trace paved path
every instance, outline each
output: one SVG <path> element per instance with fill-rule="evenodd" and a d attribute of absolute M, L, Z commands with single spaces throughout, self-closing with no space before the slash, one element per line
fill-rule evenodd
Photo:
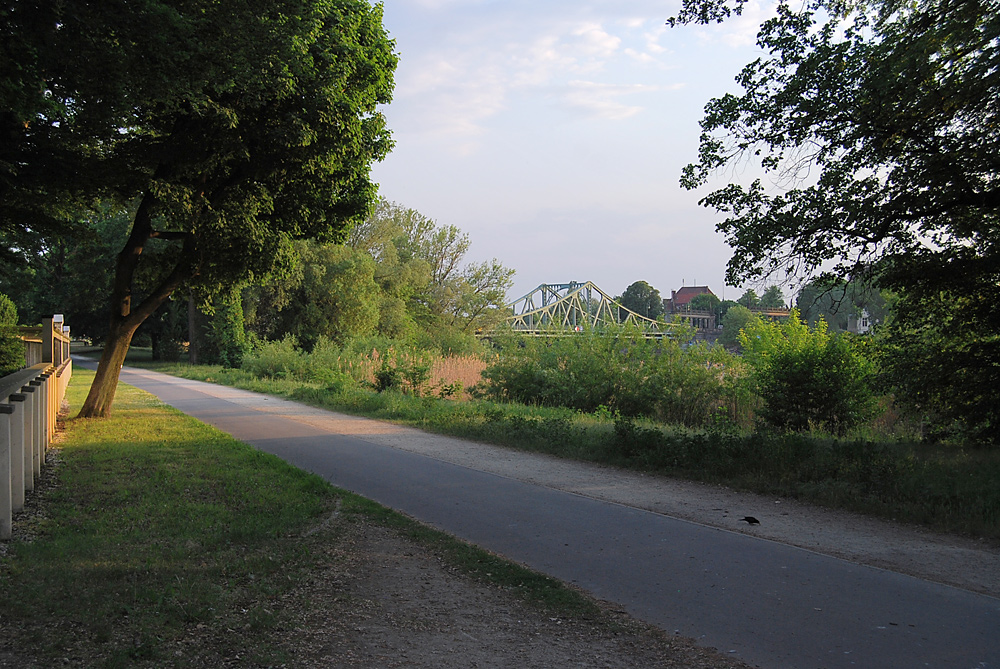
<path fill-rule="evenodd" d="M 151 392 L 178 409 L 332 482 L 460 537 L 583 588 L 602 599 L 617 602 L 635 616 L 763 667 L 924 667 L 1000 668 L 1000 599 L 838 559 L 794 547 L 517 480 L 376 443 L 356 434 L 342 434 L 313 419 L 314 409 L 295 411 L 295 404 L 233 389 L 126 368 L 121 380 Z M 266 409 L 281 404 L 281 412 Z"/>

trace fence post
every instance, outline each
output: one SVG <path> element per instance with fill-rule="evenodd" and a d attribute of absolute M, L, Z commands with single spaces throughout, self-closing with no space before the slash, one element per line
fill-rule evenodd
<path fill-rule="evenodd" d="M 35 396 L 33 403 L 33 476 L 36 480 L 40 477 L 43 460 L 45 431 L 44 417 L 45 413 L 45 402 L 43 382 L 37 379 L 29 381 L 29 386 L 34 388 Z"/>
<path fill-rule="evenodd" d="M 41 447 L 42 461 L 44 464 L 44 456 L 46 452 L 54 434 L 54 423 L 53 400 L 54 396 L 53 389 L 53 384 L 51 380 L 51 372 L 47 371 L 37 377 L 37 379 L 41 384 L 44 411 L 42 418 L 42 432 L 43 438 Z"/>
<path fill-rule="evenodd" d="M 26 396 L 25 409 L 24 431 L 25 449 L 25 485 L 26 491 L 34 491 L 34 482 L 35 462 L 37 455 L 37 442 L 38 434 L 36 417 L 38 401 L 37 390 L 35 386 L 29 384 L 21 387 L 21 392 Z"/>
<path fill-rule="evenodd" d="M 9 422 L 11 454 L 11 464 L 12 508 L 15 513 L 23 509 L 25 500 L 26 460 L 25 456 L 28 448 L 25 438 L 25 422 L 28 414 L 27 395 L 19 393 L 9 395 L 9 405 L 14 411 Z"/>
<path fill-rule="evenodd" d="M 13 407 L 7 404 L 0 404 L 0 540 L 10 539 L 12 534 L 12 503 L 11 448 L 10 429 L 11 415 L 14 411 Z"/>

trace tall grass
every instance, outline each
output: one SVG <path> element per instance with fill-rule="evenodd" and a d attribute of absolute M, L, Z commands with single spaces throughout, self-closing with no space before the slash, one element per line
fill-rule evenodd
<path fill-rule="evenodd" d="M 352 385 L 375 388 L 379 382 L 379 373 L 386 369 L 399 372 L 400 388 L 417 395 L 432 393 L 457 399 L 469 399 L 468 390 L 481 382 L 483 370 L 488 366 L 482 357 L 473 355 L 445 355 L 435 352 L 416 349 L 400 342 L 382 342 L 382 346 L 373 346 L 370 350 L 358 351 L 357 346 L 339 347 L 328 340 L 321 339 L 309 354 L 299 349 L 294 339 L 290 337 L 280 341 L 263 343 L 245 358 L 242 369 L 257 378 L 291 379 L 341 388 Z"/>

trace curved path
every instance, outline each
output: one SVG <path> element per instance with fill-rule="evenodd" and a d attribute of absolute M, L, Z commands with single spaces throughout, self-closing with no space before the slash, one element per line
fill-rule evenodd
<path fill-rule="evenodd" d="M 601 599 L 619 603 L 632 615 L 763 667 L 935 667 L 1000 668 L 1000 599 L 734 532 L 513 478 L 379 443 L 350 427 L 365 419 L 324 420 L 321 415 L 340 416 L 266 396 L 125 367 L 120 380 L 156 394 L 163 401 L 262 450 L 270 452 L 341 487 L 404 512 L 424 522 L 589 591 Z"/>

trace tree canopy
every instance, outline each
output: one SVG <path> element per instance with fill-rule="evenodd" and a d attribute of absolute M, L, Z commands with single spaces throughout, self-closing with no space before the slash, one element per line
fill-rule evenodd
<path fill-rule="evenodd" d="M 288 0 L 149 0 L 139 4 L 118 0 L 99 3 L 77 0 L 42 5 L 12 0 L 4 6 L 11 28 L 0 31 L 5 58 L 0 71 L 3 129 L 11 141 L 0 157 L 0 233 L 16 241 L 51 234 L 47 222 L 67 222 L 84 202 L 105 198 L 128 205 L 132 217 L 128 238 L 118 256 L 112 285 L 110 337 L 83 415 L 108 414 L 120 365 L 134 330 L 180 286 L 210 291 L 268 273 L 292 238 L 338 239 L 350 222 L 364 219 L 376 190 L 369 178 L 371 163 L 384 157 L 392 144 L 378 105 L 389 102 L 396 58 L 381 22 L 381 10 L 361 0 L 321 0 L 305 3 Z M 171 251 L 160 254 L 151 288 L 141 301 L 133 300 L 133 280 L 150 240 L 171 242 Z"/>
<path fill-rule="evenodd" d="M 636 281 L 628 286 L 621 296 L 616 297 L 615 300 L 624 307 L 645 317 L 655 319 L 663 315 L 664 311 L 663 301 L 659 291 L 644 281 Z"/>
<path fill-rule="evenodd" d="M 875 283 L 897 295 L 892 353 L 888 361 L 901 401 L 927 408 L 934 403 L 919 398 L 948 398 L 947 409 L 939 414 L 966 434 L 1000 443 L 1000 412 L 990 400 L 1000 368 L 1000 131 L 1000 0 L 860 0 L 809 0 L 803 5 L 781 1 L 776 16 L 761 25 L 757 43 L 765 54 L 745 67 L 736 79 L 743 91 L 711 100 L 705 108 L 698 160 L 684 169 L 680 183 L 689 190 L 707 186 L 716 172 L 738 163 L 760 176 L 749 183 L 729 183 L 706 194 L 700 202 L 727 215 L 718 227 L 734 250 L 726 278 L 733 285 L 763 277 L 820 276 L 847 282 Z M 671 24 L 720 22 L 743 6 L 743 0 L 687 0 Z"/>
<path fill-rule="evenodd" d="M 922 0 L 912 3 L 852 3 L 812 2 L 799 12 L 782 2 L 775 17 L 761 26 L 757 42 L 766 55 L 747 65 L 736 79 L 745 91 L 711 100 L 706 107 L 698 162 L 685 168 L 681 183 L 689 189 L 705 185 L 716 170 L 742 160 L 755 161 L 764 176 L 747 185 L 731 183 L 703 197 L 702 203 L 729 215 L 719 226 L 734 250 L 727 276 L 732 283 L 788 272 L 828 270 L 846 278 L 865 272 L 879 261 L 884 282 L 916 287 L 951 274 L 951 282 L 969 286 L 987 279 L 995 288 L 1000 267 L 1000 160 L 1000 104 L 1000 3 L 988 0 Z M 689 2 L 682 20 L 717 19 L 736 6 L 717 2 Z"/>

